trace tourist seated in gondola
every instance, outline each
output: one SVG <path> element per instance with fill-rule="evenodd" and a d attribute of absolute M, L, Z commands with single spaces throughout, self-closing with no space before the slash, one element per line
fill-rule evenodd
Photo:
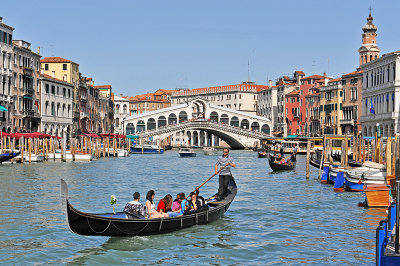
<path fill-rule="evenodd" d="M 185 206 L 185 214 L 186 214 L 197 211 L 198 210 L 201 208 L 201 204 L 199 200 L 197 198 L 197 194 L 193 192 L 191 192 Z"/>
<path fill-rule="evenodd" d="M 179 214 L 182 215 L 184 214 L 185 210 L 186 203 L 187 201 L 185 195 L 185 193 L 181 192 L 183 193 L 179 193 L 179 197 L 181 201 L 181 209 Z"/>
<path fill-rule="evenodd" d="M 139 192 L 135 192 L 133 195 L 133 201 L 129 202 L 125 205 L 124 210 L 123 210 L 126 215 L 128 219 L 145 219 L 145 210 L 144 205 L 139 202 L 140 198 L 140 194 Z"/>
<path fill-rule="evenodd" d="M 157 211 L 161 213 L 166 213 L 171 210 L 172 202 L 172 196 L 169 194 L 160 200 L 157 206 Z"/>
<path fill-rule="evenodd" d="M 181 203 L 182 199 L 180 197 L 178 193 L 176 197 L 176 198 L 173 202 L 171 207 L 171 211 L 168 211 L 168 213 L 169 217 L 176 217 L 180 215 L 181 209 Z"/>
<path fill-rule="evenodd" d="M 199 195 L 199 191 L 196 187 L 195 193 L 197 196 L 198 201 L 199 199 L 200 205 L 201 206 L 203 207 L 207 205 L 206 204 L 204 197 L 200 196 Z"/>
<path fill-rule="evenodd" d="M 146 196 L 146 207 L 147 217 L 151 219 L 153 218 L 157 218 L 168 217 L 168 214 L 166 213 L 161 213 L 156 210 L 155 205 L 153 201 L 155 197 L 155 193 L 154 190 L 149 190 Z"/>

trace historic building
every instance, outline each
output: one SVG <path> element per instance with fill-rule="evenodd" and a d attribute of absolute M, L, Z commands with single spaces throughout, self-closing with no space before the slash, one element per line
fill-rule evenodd
<path fill-rule="evenodd" d="M 183 89 L 173 92 L 171 96 L 171 105 L 178 105 L 189 101 L 197 97 L 202 97 L 209 101 L 212 104 L 231 109 L 251 113 L 255 115 L 257 114 L 257 106 L 258 92 L 269 87 L 265 85 L 257 85 L 253 82 L 245 82 L 241 84 L 222 86 L 204 88 L 200 88 L 189 90 L 185 90 Z"/>
<path fill-rule="evenodd" d="M 99 110 L 101 121 L 102 119 L 101 126 L 101 132 L 110 133 L 114 131 L 114 104 L 112 98 L 112 86 L 110 85 L 99 85 L 94 87 L 99 90 Z"/>
<path fill-rule="evenodd" d="M 318 75 L 312 75 L 301 79 L 300 92 L 300 128 L 299 130 L 301 135 L 312 136 L 320 135 L 320 115 L 319 111 L 320 107 L 320 87 L 326 85 L 329 79 L 324 72 L 324 76 Z"/>
<path fill-rule="evenodd" d="M 375 60 L 362 65 L 361 67 L 363 71 L 362 112 L 361 120 L 363 133 L 366 136 L 375 136 L 378 127 L 383 136 L 392 136 L 396 133 L 400 132 L 399 128 L 400 96 L 400 51 L 397 51 L 386 54 Z"/>
<path fill-rule="evenodd" d="M 13 40 L 13 47 L 14 51 L 13 62 L 13 75 L 15 80 L 12 93 L 14 98 L 14 106 L 15 108 L 13 116 L 13 123 L 16 131 L 32 132 L 41 131 L 40 124 L 41 117 L 40 108 L 41 97 L 40 80 L 40 57 L 39 53 L 36 53 L 31 50 L 31 44 L 22 40 Z"/>
<path fill-rule="evenodd" d="M 114 129 L 115 133 L 123 134 L 127 134 L 128 135 L 135 132 L 133 128 L 132 132 L 131 133 L 130 124 L 126 125 L 127 129 L 128 132 L 124 132 L 124 128 L 125 118 L 129 116 L 130 116 L 129 105 L 129 99 L 114 95 L 113 94 L 114 110 Z"/>
<path fill-rule="evenodd" d="M 15 100 L 12 93 L 12 89 L 15 85 L 16 79 L 13 73 L 13 61 L 15 58 L 13 51 L 13 45 L 12 40 L 13 32 L 14 28 L 10 26 L 3 23 L 3 19 L 4 18 L 0 17 L 0 82 L 0 131 L 7 132 L 11 132 L 13 128 L 13 115 L 14 109 L 13 104 Z"/>
<path fill-rule="evenodd" d="M 41 68 L 43 73 L 74 85 L 73 104 L 73 133 L 77 134 L 79 133 L 80 119 L 80 106 L 79 91 L 80 81 L 79 64 L 76 63 L 70 60 L 59 57 L 46 57 L 41 60 Z"/>
<path fill-rule="evenodd" d="M 133 115 L 139 114 L 160 109 L 166 108 L 171 106 L 171 96 L 174 90 L 165 90 L 159 89 L 154 93 L 150 93 L 139 95 L 133 97 L 129 97 L 130 105 L 130 114 Z"/>
<path fill-rule="evenodd" d="M 41 89 L 41 101 L 40 105 L 41 109 L 41 131 L 47 134 L 59 136 L 62 137 L 62 131 L 65 129 L 68 136 L 72 133 L 72 125 L 73 111 L 72 107 L 73 103 L 73 97 L 74 85 L 67 82 L 57 79 L 45 74 L 40 75 Z"/>
<path fill-rule="evenodd" d="M 294 134 L 298 135 L 300 132 L 300 119 L 299 121 L 300 115 L 300 90 L 295 90 L 285 95 L 285 116 L 287 127 L 287 134 L 290 135 L 294 135 Z"/>
<path fill-rule="evenodd" d="M 362 35 L 362 45 L 359 49 L 359 58 L 360 66 L 363 64 L 367 63 L 376 59 L 379 58 L 380 48 L 377 46 L 376 41 L 377 33 L 376 35 L 377 28 L 378 27 L 373 24 L 373 18 L 369 12 L 369 15 L 367 19 L 367 23 L 362 29 L 364 33 Z"/>
<path fill-rule="evenodd" d="M 322 134 L 342 134 L 340 123 L 341 118 L 343 117 L 342 112 L 343 90 L 342 79 L 340 78 L 329 80 L 328 85 L 320 87 L 320 110 L 321 128 Z"/>
<path fill-rule="evenodd" d="M 300 71 L 296 71 L 292 77 L 286 76 L 281 77 L 277 79 L 276 86 L 272 88 L 271 87 L 272 91 L 276 91 L 277 99 L 277 103 L 276 113 L 273 113 L 274 118 L 273 128 L 272 134 L 277 135 L 283 135 L 285 138 L 288 134 L 288 127 L 289 121 L 286 117 L 286 95 L 296 90 L 300 90 L 300 79 L 304 77 L 304 72 Z M 276 103 L 272 103 L 273 105 Z"/>
<path fill-rule="evenodd" d="M 362 131 L 360 119 L 362 107 L 362 80 L 363 70 L 358 70 L 353 72 L 346 74 L 342 76 L 343 91 L 343 116 L 340 121 L 340 126 L 341 124 L 343 134 L 350 134 L 355 135 Z"/>

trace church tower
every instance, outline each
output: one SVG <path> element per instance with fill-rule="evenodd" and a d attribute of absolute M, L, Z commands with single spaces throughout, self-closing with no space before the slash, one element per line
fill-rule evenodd
<path fill-rule="evenodd" d="M 364 33 L 362 35 L 362 45 L 359 49 L 359 59 L 360 65 L 367 63 L 376 59 L 379 58 L 380 49 L 377 45 L 376 43 L 376 39 L 377 33 L 376 35 L 377 28 L 373 23 L 373 18 L 371 15 L 371 10 L 367 19 L 367 23 L 362 29 Z"/>

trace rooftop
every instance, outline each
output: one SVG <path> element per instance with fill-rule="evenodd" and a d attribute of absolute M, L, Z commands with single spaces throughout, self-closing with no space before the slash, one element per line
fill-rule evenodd
<path fill-rule="evenodd" d="M 66 59 L 65 59 L 61 57 L 46 57 L 39 61 L 42 63 L 74 63 L 73 61 Z"/>

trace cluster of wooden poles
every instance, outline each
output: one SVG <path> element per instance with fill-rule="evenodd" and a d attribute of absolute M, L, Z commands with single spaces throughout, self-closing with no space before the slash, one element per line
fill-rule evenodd
<path fill-rule="evenodd" d="M 75 161 L 75 154 L 91 154 L 96 158 L 113 156 L 117 156 L 117 149 L 128 149 L 128 152 L 131 144 L 131 139 L 118 138 L 100 137 L 97 138 L 89 137 L 70 138 L 67 144 L 66 137 L 62 138 L 29 138 L 23 137 L 17 138 L 8 136 L 0 137 L 0 150 L 2 154 L 8 151 L 20 151 L 21 161 L 23 163 L 27 154 L 27 162 L 32 163 L 32 156 L 43 155 L 44 160 L 53 159 L 55 160 L 55 154 L 61 152 L 61 160 L 66 162 L 66 154 L 68 149 Z"/>
<path fill-rule="evenodd" d="M 328 161 L 333 151 L 333 140 L 341 140 L 341 158 L 340 163 L 342 167 L 348 167 L 348 161 L 349 141 L 352 137 L 350 144 L 350 149 L 352 153 L 352 159 L 357 162 L 363 163 L 366 161 L 370 161 L 386 165 L 387 179 L 389 181 L 395 178 L 397 172 L 400 177 L 400 169 L 398 169 L 400 165 L 400 139 L 398 134 L 393 137 L 389 137 L 385 140 L 381 138 L 364 138 L 360 135 L 354 137 L 345 135 L 343 136 L 334 136 L 330 137 L 324 136 L 323 141 L 324 146 L 323 155 L 324 160 L 321 160 L 321 170 L 323 161 Z M 309 162 L 311 150 L 311 141 L 308 139 L 307 148 L 307 154 L 306 177 L 309 178 Z"/>

